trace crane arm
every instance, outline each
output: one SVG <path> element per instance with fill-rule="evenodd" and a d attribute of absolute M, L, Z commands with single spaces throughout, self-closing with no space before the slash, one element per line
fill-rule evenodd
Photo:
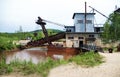
<path fill-rule="evenodd" d="M 94 8 L 90 6 L 88 6 L 100 14 L 108 19 L 110 18 L 108 17 Z"/>
<path fill-rule="evenodd" d="M 53 24 L 60 26 L 65 27 L 65 25 L 54 22 L 47 20 L 41 18 L 41 17 L 37 17 L 42 21 L 43 21 Z"/>
<path fill-rule="evenodd" d="M 60 26 L 64 27 L 66 26 L 58 23 L 53 22 L 48 20 L 42 19 L 43 21 L 54 24 Z"/>

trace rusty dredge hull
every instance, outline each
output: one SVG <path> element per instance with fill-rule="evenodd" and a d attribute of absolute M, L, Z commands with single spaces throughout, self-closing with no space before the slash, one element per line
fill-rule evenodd
<path fill-rule="evenodd" d="M 78 54 L 79 53 L 79 49 L 77 48 L 69 48 L 61 46 L 57 46 L 50 44 L 52 45 L 44 45 L 42 44 L 48 43 L 46 38 L 44 38 L 34 41 L 29 42 L 26 46 L 26 48 L 36 47 L 43 46 L 46 48 L 47 48 L 47 52 L 41 52 L 47 56 L 45 57 L 50 57 L 54 59 L 56 59 L 55 55 L 56 56 L 60 56 L 64 59 L 67 59 L 73 56 Z M 63 32 L 61 33 L 59 33 L 55 35 L 49 36 L 49 40 L 52 41 L 58 40 L 64 38 L 65 38 L 65 33 Z"/>
<path fill-rule="evenodd" d="M 60 39 L 65 38 L 65 32 L 62 32 L 55 35 L 49 36 L 48 35 L 47 31 L 45 27 L 46 23 L 42 21 L 45 21 L 39 17 L 38 16 L 38 21 L 36 23 L 40 25 L 42 28 L 43 32 L 45 36 L 45 37 L 38 40 L 33 41 L 29 42 L 26 46 L 26 48 L 35 47 L 43 46 L 46 42 L 47 43 L 49 44 L 44 47 L 47 47 L 47 53 L 45 52 L 43 52 L 44 55 L 45 53 L 47 57 L 50 57 L 54 59 L 59 58 L 67 59 L 71 57 L 72 56 L 77 55 L 79 51 L 79 49 L 75 48 L 69 48 L 61 46 L 56 46 L 51 43 L 52 42 Z"/>
<path fill-rule="evenodd" d="M 68 59 L 73 56 L 78 54 L 79 53 L 79 49 L 75 48 L 71 48 L 63 47 L 59 47 L 51 46 L 47 46 L 48 49 L 47 56 L 54 58 L 53 59 L 57 58 L 57 55 L 59 59 L 59 56 L 63 57 L 64 59 Z"/>
<path fill-rule="evenodd" d="M 79 54 L 79 49 L 78 48 L 67 48 L 67 47 L 62 47 L 62 46 L 55 46 L 55 45 L 44 45 L 45 46 L 39 44 L 38 40 L 37 42 L 34 41 L 34 42 L 30 42 L 30 43 L 29 42 L 27 46 L 29 46 L 29 49 L 30 47 L 39 47 L 42 46 L 45 47 L 48 50 L 46 52 L 40 52 L 45 55 L 46 57 L 50 57 L 54 59 L 62 58 L 62 59 L 69 59 L 71 57 L 75 55 Z M 29 44 L 31 45 L 29 46 Z M 32 46 L 33 44 L 34 46 Z M 34 44 L 35 43 L 35 45 Z M 36 44 L 37 43 L 37 44 Z M 57 57 L 58 56 L 58 57 Z M 59 57 L 60 56 L 60 57 Z"/>

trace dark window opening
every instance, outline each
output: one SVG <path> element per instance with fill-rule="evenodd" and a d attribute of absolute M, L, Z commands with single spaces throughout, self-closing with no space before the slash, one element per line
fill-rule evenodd
<path fill-rule="evenodd" d="M 94 35 L 89 35 L 89 37 L 94 37 Z"/>
<path fill-rule="evenodd" d="M 92 24 L 92 20 L 86 20 L 86 24 Z"/>
<path fill-rule="evenodd" d="M 67 29 L 66 32 L 71 32 L 71 29 Z"/>
<path fill-rule="evenodd" d="M 84 39 L 84 37 L 78 37 L 78 39 Z"/>
<path fill-rule="evenodd" d="M 96 32 L 100 32 L 100 28 L 96 28 Z"/>
<path fill-rule="evenodd" d="M 68 39 L 74 39 L 74 37 L 68 37 Z"/>
<path fill-rule="evenodd" d="M 83 20 L 78 20 L 77 23 L 79 23 L 83 24 Z"/>

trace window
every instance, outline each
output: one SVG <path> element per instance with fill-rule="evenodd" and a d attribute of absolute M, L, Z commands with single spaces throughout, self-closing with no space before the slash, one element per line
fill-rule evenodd
<path fill-rule="evenodd" d="M 84 39 L 84 37 L 78 37 L 78 39 Z"/>
<path fill-rule="evenodd" d="M 100 32 L 100 28 L 96 28 L 96 32 Z"/>
<path fill-rule="evenodd" d="M 77 23 L 83 24 L 83 20 L 77 20 Z"/>
<path fill-rule="evenodd" d="M 92 20 L 86 20 L 87 25 L 88 24 L 92 24 Z"/>
<path fill-rule="evenodd" d="M 66 32 L 71 32 L 71 29 L 67 29 Z"/>
<path fill-rule="evenodd" d="M 89 35 L 89 37 L 94 37 L 94 35 Z"/>
<path fill-rule="evenodd" d="M 68 39 L 74 39 L 74 37 L 68 37 Z"/>

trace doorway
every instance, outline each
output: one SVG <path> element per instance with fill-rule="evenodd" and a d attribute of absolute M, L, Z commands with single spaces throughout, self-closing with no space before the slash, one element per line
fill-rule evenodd
<path fill-rule="evenodd" d="M 83 41 L 79 41 L 79 47 L 83 47 Z"/>

